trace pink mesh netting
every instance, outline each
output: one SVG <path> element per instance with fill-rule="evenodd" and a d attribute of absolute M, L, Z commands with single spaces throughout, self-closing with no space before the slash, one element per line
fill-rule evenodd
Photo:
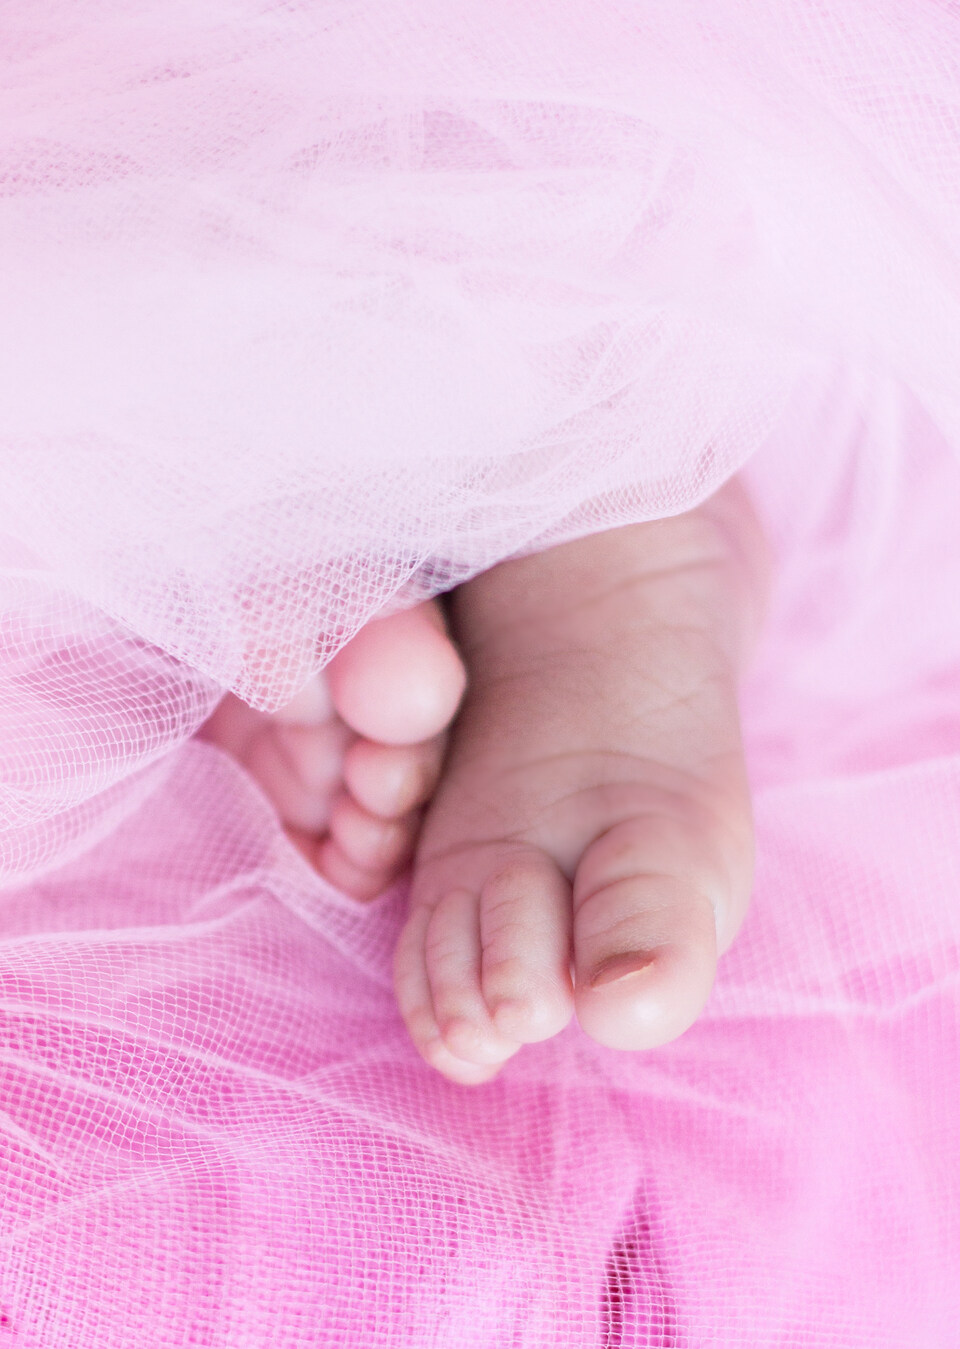
<path fill-rule="evenodd" d="M 734 0 L 572 4 L 351 0 L 0 0 L 0 1345 L 24 1349 L 327 1349 L 576 1349 L 956 1345 L 960 1136 L 952 1084 L 960 1067 L 960 466 L 960 10 L 953 0 Z M 702 1022 L 672 1047 L 642 1057 L 602 1050 L 574 1029 L 517 1057 L 494 1084 L 469 1092 L 431 1074 L 406 1041 L 389 989 L 402 890 L 360 909 L 310 874 L 239 767 L 192 736 L 227 687 L 261 707 L 278 707 L 372 612 L 439 590 L 517 550 L 690 506 L 745 462 L 779 559 L 773 612 L 744 700 L 760 837 L 756 903 Z"/>

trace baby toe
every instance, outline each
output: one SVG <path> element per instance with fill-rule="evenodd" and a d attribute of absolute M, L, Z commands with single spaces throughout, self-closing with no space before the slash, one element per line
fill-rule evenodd
<path fill-rule="evenodd" d="M 424 741 L 440 733 L 453 719 L 465 688 L 466 676 L 460 657 L 443 627 L 436 604 L 430 603 L 368 623 L 327 666 L 327 680 L 333 702 L 341 717 L 354 731 L 368 739 L 391 745 L 407 745 Z"/>
<path fill-rule="evenodd" d="M 480 940 L 482 951 L 482 993 L 493 1023 L 502 1034 L 521 1043 L 539 1042 L 556 1034 L 566 1026 L 573 1015 L 573 996 L 569 972 L 570 954 L 570 895 L 568 882 L 549 858 L 539 852 L 510 860 L 494 870 L 482 888 L 480 903 Z"/>
<path fill-rule="evenodd" d="M 306 725 L 315 726 L 332 719 L 335 713 L 326 678 L 323 672 L 316 672 L 291 700 L 272 715 L 280 723 L 302 726 Z"/>
<path fill-rule="evenodd" d="M 477 937 L 477 902 L 467 891 L 454 892 L 433 909 L 415 905 L 401 934 L 395 957 L 395 984 L 398 1006 L 416 1048 L 430 1065 L 452 1080 L 468 1086 L 489 1080 L 521 1046 L 502 1038 L 488 1019 L 479 988 L 479 941 Z"/>
<path fill-rule="evenodd" d="M 480 901 L 474 891 L 464 888 L 454 888 L 446 893 L 435 906 L 425 933 L 424 956 L 436 1023 L 447 1048 L 458 1058 L 478 1064 L 502 1063 L 519 1049 L 520 1043 L 503 1035 L 492 1021 L 483 994 L 481 983 L 482 947 L 480 929 Z"/>
<path fill-rule="evenodd" d="M 275 746 L 293 771 L 302 786 L 309 792 L 330 794 L 331 788 L 342 779 L 344 753 L 352 738 L 350 731 L 339 720 L 331 720 L 314 726 L 273 723 L 272 730 Z"/>
<path fill-rule="evenodd" d="M 393 746 L 359 738 L 349 747 L 344 758 L 343 773 L 346 786 L 358 804 L 373 815 L 384 817 L 399 817 L 425 804 L 433 794 L 440 776 L 446 740 L 442 734 L 418 745 Z"/>
<path fill-rule="evenodd" d="M 314 841 L 312 855 L 308 856 L 318 873 L 333 886 L 350 897 L 361 902 L 368 902 L 378 897 L 398 879 L 399 870 L 376 868 L 370 869 L 360 866 L 346 855 L 336 840 L 327 835 L 319 841 Z"/>
<path fill-rule="evenodd" d="M 317 833 L 326 827 L 329 818 L 331 799 L 341 774 L 344 743 L 343 728 L 332 724 L 318 728 L 282 727 L 267 721 L 248 747 L 245 754 L 245 765 L 272 802 L 284 824 L 303 831 Z"/>
<path fill-rule="evenodd" d="M 329 833 L 344 855 L 357 866 L 369 872 L 398 873 L 411 858 L 419 826 L 419 815 L 413 812 L 395 819 L 376 816 L 363 809 L 345 793 L 340 793 L 330 809 Z"/>
<path fill-rule="evenodd" d="M 612 1049 L 651 1049 L 675 1039 L 693 1024 L 707 1001 L 716 971 L 716 930 L 712 907 L 707 899 L 669 877 L 637 877 L 600 890 L 583 906 L 584 922 L 578 927 L 576 1007 L 579 1023 L 589 1036 Z"/>
<path fill-rule="evenodd" d="M 619 823 L 584 853 L 574 884 L 574 939 L 577 1015 L 583 1029 L 602 1045 L 623 1049 L 653 1048 L 678 1037 L 695 1021 L 709 997 L 715 975 L 718 950 L 718 916 L 722 912 L 727 927 L 734 907 L 731 882 L 719 854 L 706 845 L 704 836 L 668 817 L 646 817 Z"/>

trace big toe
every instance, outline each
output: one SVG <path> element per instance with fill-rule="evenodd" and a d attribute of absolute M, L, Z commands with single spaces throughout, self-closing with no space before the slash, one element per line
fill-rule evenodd
<path fill-rule="evenodd" d="M 385 745 L 411 745 L 427 740 L 444 730 L 456 713 L 466 685 L 464 666 L 447 632 L 439 607 L 432 601 L 367 624 L 327 666 L 327 675 L 331 698 L 340 716 L 358 735 Z"/>
<path fill-rule="evenodd" d="M 708 1000 L 715 977 L 718 953 L 727 948 L 742 920 L 749 899 L 751 862 L 748 828 L 742 831 L 743 842 L 731 862 L 727 850 L 710 845 L 709 831 L 686 828 L 670 817 L 643 816 L 622 822 L 602 836 L 583 855 L 574 884 L 574 939 L 577 1017 L 584 1031 L 601 1044 L 616 1049 L 651 1049 L 675 1039 L 692 1025 Z"/>

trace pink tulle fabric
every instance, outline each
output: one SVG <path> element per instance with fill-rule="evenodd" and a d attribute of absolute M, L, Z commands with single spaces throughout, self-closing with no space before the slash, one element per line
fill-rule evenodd
<path fill-rule="evenodd" d="M 960 1248 L 960 608 L 960 10 L 954 0 L 551 1 L 347 0 L 0 0 L 0 1349 L 407 1349 L 956 1348 Z M 372 614 L 441 590 L 506 556 L 618 523 L 684 510 L 743 465 L 777 555 L 772 613 L 743 697 L 760 853 L 754 906 L 701 1021 L 675 1045 L 643 1056 L 601 1050 L 575 1028 L 516 1057 L 496 1082 L 473 1091 L 448 1084 L 419 1061 L 399 1023 L 389 976 L 404 887 L 360 908 L 311 874 L 240 767 L 193 735 L 227 688 L 261 708 L 278 708 Z"/>

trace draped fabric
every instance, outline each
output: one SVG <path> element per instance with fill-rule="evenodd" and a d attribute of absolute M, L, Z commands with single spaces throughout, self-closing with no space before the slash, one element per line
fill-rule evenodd
<path fill-rule="evenodd" d="M 960 1140 L 953 1085 L 960 1062 L 960 247 L 960 10 L 952 0 L 763 0 L 385 4 L 382 0 L 82 0 L 0 6 L 0 1349 L 329 1349 L 560 1349 L 956 1346 Z M 193 735 L 228 688 L 263 710 L 279 707 L 373 614 L 436 593 L 513 553 L 691 506 L 742 467 L 777 559 L 771 615 L 743 696 L 760 857 L 754 905 L 701 1022 L 671 1047 L 637 1056 L 601 1049 L 575 1028 L 521 1053 L 491 1085 L 460 1089 L 426 1068 L 406 1040 L 389 982 L 404 885 L 362 908 L 312 875 L 241 768 Z"/>

